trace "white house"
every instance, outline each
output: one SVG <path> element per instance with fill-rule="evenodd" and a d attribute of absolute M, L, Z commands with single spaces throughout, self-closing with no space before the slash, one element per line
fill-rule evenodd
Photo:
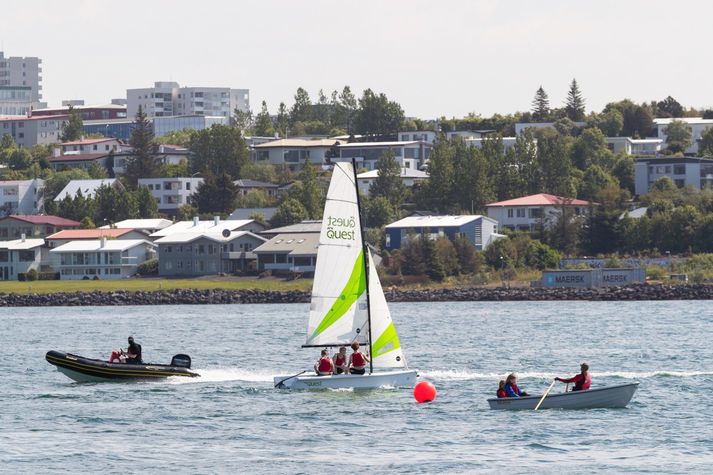
<path fill-rule="evenodd" d="M 421 182 L 427 180 L 429 176 L 428 173 L 417 169 L 407 168 L 400 168 L 400 176 L 405 186 L 410 188 L 417 182 Z M 358 188 L 361 193 L 367 196 L 369 195 L 369 190 L 371 186 L 376 180 L 378 178 L 379 170 L 377 169 L 361 173 L 357 175 Z"/>
<path fill-rule="evenodd" d="M 341 144 L 339 147 L 340 156 L 332 158 L 332 162 L 350 162 L 355 159 L 357 166 L 368 170 L 372 170 L 376 169 L 378 160 L 388 151 L 392 151 L 396 160 L 401 168 L 421 169 L 429 159 L 433 144 L 428 142 L 418 141 L 397 141 L 395 142 L 358 142 Z"/>
<path fill-rule="evenodd" d="M 82 138 L 79 140 L 64 142 L 60 144 L 61 155 L 81 154 L 104 153 L 108 153 L 112 151 L 118 151 L 120 148 L 120 144 L 118 140 L 114 138 L 106 138 L 86 139 Z"/>
<path fill-rule="evenodd" d="M 465 144 L 478 148 L 482 148 L 484 142 L 490 139 L 483 137 L 479 137 L 477 138 L 471 138 L 465 139 Z M 501 139 L 504 151 L 506 151 L 514 147 L 517 141 L 517 137 L 502 137 Z"/>
<path fill-rule="evenodd" d="M 678 187 L 682 188 L 689 185 L 696 189 L 713 188 L 713 159 L 693 157 L 666 157 L 662 158 L 640 158 L 635 160 L 635 195 L 641 195 L 647 193 L 654 182 L 663 177 L 669 177 Z"/>
<path fill-rule="evenodd" d="M 148 234 L 154 233 L 173 224 L 171 220 L 160 218 L 154 219 L 129 219 L 108 225 L 101 226 L 100 229 L 119 228 L 128 228 L 144 232 Z"/>
<path fill-rule="evenodd" d="M 124 240 L 103 238 L 96 240 L 81 240 L 69 242 L 50 250 L 51 259 L 53 268 L 59 272 L 61 280 L 100 279 L 117 279 L 126 278 L 136 274 L 138 266 L 145 261 L 156 257 L 156 245 L 146 240 Z"/>
<path fill-rule="evenodd" d="M 607 137 L 606 139 L 608 147 L 613 153 L 617 154 L 623 152 L 629 155 L 641 156 L 642 155 L 655 155 L 662 150 L 663 140 L 658 138 L 633 139 L 630 137 Z"/>
<path fill-rule="evenodd" d="M 341 143 L 339 140 L 331 139 L 310 139 L 290 138 L 288 139 L 280 139 L 258 144 L 253 147 L 253 160 L 259 162 L 266 162 L 275 165 L 286 165 L 291 169 L 295 170 L 300 168 L 307 158 L 314 165 L 319 165 L 327 163 L 326 155 L 329 150 Z"/>
<path fill-rule="evenodd" d="M 416 141 L 422 141 L 432 143 L 436 141 L 438 134 L 434 131 L 411 131 L 407 132 L 398 132 L 398 140 L 403 142 Z"/>
<path fill-rule="evenodd" d="M 43 201 L 41 191 L 44 186 L 44 180 L 40 179 L 31 179 L 33 180 L 0 181 L 0 215 L 10 214 L 33 215 L 38 214 L 42 211 Z"/>
<path fill-rule="evenodd" d="M 97 229 L 72 229 L 62 230 L 56 233 L 50 235 L 45 238 L 47 244 L 50 249 L 55 248 L 73 241 L 84 240 L 95 240 L 103 238 L 109 239 L 128 240 L 126 239 L 141 240 L 147 239 L 148 233 L 140 230 L 129 228 L 99 228 Z"/>
<path fill-rule="evenodd" d="M 319 242 L 319 231 L 314 232 L 292 233 L 281 233 L 272 237 L 266 242 L 254 250 L 257 260 L 257 271 L 267 271 L 277 274 L 288 274 L 292 273 L 309 274 L 314 273 L 317 257 L 317 250 Z"/>
<path fill-rule="evenodd" d="M 20 273 L 25 273 L 32 269 L 39 271 L 42 263 L 46 261 L 46 251 L 44 239 L 27 239 L 23 236 L 21 239 L 6 241 L 0 241 L 0 280 L 17 280 Z"/>
<path fill-rule="evenodd" d="M 60 192 L 54 199 L 55 203 L 61 201 L 68 196 L 73 198 L 80 192 L 84 198 L 90 197 L 93 198 L 100 187 L 105 186 L 109 186 L 114 187 L 120 190 L 124 189 L 123 185 L 117 179 L 111 178 L 106 178 L 104 179 L 71 180 Z"/>
<path fill-rule="evenodd" d="M 713 126 L 713 119 L 693 118 L 685 117 L 683 118 L 658 118 L 653 120 L 657 131 L 657 137 L 665 142 L 667 141 L 667 136 L 665 132 L 666 127 L 673 121 L 679 121 L 684 122 L 691 133 L 692 144 L 683 152 L 687 154 L 698 154 L 698 144 L 701 139 L 702 133 L 708 128 Z"/>
<path fill-rule="evenodd" d="M 249 231 L 253 233 L 259 233 L 266 228 L 254 220 L 250 219 L 244 220 L 222 220 L 216 216 L 213 220 L 201 221 L 198 217 L 194 217 L 193 220 L 185 221 L 180 221 L 159 230 L 150 235 L 151 239 L 156 239 L 178 233 L 221 233 L 226 230 L 231 232 L 238 231 Z"/>
<path fill-rule="evenodd" d="M 150 191 L 157 202 L 159 210 L 163 212 L 174 212 L 181 206 L 189 203 L 189 199 L 203 181 L 202 177 L 177 177 L 173 178 L 140 178 L 137 185 L 147 187 Z"/>
<path fill-rule="evenodd" d="M 501 229 L 506 228 L 522 231 L 537 231 L 543 227 L 547 228 L 555 222 L 563 206 L 569 208 L 573 211 L 574 216 L 585 216 L 588 212 L 591 203 L 587 201 L 571 198 L 560 197 L 542 193 L 504 201 L 486 204 L 487 213 L 489 217 L 495 219 L 499 224 Z"/>

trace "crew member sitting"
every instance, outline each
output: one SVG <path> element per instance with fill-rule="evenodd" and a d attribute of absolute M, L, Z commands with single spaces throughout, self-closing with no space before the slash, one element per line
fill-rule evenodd
<path fill-rule="evenodd" d="M 334 373 L 334 364 L 332 360 L 328 355 L 327 349 L 322 349 L 320 359 L 316 362 L 314 366 L 316 374 L 322 376 L 330 375 Z"/>
<path fill-rule="evenodd" d="M 576 375 L 571 378 L 560 378 L 558 377 L 554 380 L 566 383 L 574 383 L 573 391 L 580 391 L 589 390 L 591 383 L 591 377 L 588 371 L 589 367 L 587 363 L 582 363 L 580 367 L 581 373 Z"/>
<path fill-rule="evenodd" d="M 496 395 L 497 393 L 497 398 L 503 398 L 507 397 L 507 395 L 504 388 L 505 384 L 505 380 L 501 380 L 499 381 L 499 385 Z"/>
<path fill-rule="evenodd" d="M 517 382 L 517 376 L 513 373 L 508 375 L 505 382 L 504 389 L 507 397 L 514 397 L 529 396 L 529 394 L 519 389 Z"/>
<path fill-rule="evenodd" d="M 118 349 L 120 350 L 113 350 L 110 356 L 109 363 L 113 363 L 116 362 L 120 363 L 124 363 L 125 361 L 124 353 L 122 349 Z"/>
<path fill-rule="evenodd" d="M 350 357 L 350 367 L 349 369 L 352 374 L 364 375 L 366 371 L 366 363 L 370 360 L 367 356 L 363 354 L 358 350 L 360 346 L 358 342 L 354 341 L 351 345 L 353 352 Z"/>
<path fill-rule="evenodd" d="M 349 373 L 349 364 L 347 358 L 347 351 L 345 346 L 341 346 L 338 352 L 334 354 L 333 359 L 334 366 L 337 374 Z"/>
<path fill-rule="evenodd" d="M 126 353 L 126 363 L 133 364 L 142 364 L 142 352 L 141 345 L 135 342 L 133 336 L 128 336 L 128 347 Z"/>

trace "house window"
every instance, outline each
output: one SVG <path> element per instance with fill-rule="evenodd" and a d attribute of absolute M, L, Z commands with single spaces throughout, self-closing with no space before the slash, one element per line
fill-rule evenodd
<path fill-rule="evenodd" d="M 530 208 L 529 211 L 529 218 L 534 219 L 543 217 L 543 212 L 542 208 Z"/>
<path fill-rule="evenodd" d="M 685 185 L 685 180 L 683 179 L 675 179 L 674 181 L 675 185 L 679 188 L 683 188 Z"/>
<path fill-rule="evenodd" d="M 685 165 L 674 165 L 674 174 L 677 175 L 681 175 L 685 174 Z"/>
<path fill-rule="evenodd" d="M 513 218 L 514 216 L 514 209 L 510 208 L 508 208 L 507 211 L 507 217 L 509 218 Z"/>
<path fill-rule="evenodd" d="M 526 209 L 524 208 L 517 208 L 516 211 L 516 216 L 519 218 L 525 218 L 526 214 Z"/>

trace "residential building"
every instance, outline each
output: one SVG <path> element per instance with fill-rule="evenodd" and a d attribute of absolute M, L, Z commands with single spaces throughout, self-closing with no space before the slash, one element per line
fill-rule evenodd
<path fill-rule="evenodd" d="M 46 145 L 60 142 L 64 123 L 66 122 L 67 116 L 40 116 L 26 117 L 0 117 L 0 137 L 6 135 L 10 135 L 13 139 L 18 147 L 28 149 L 36 145 Z"/>
<path fill-rule="evenodd" d="M 267 222 L 273 217 L 277 210 L 276 206 L 269 208 L 237 208 L 229 215 L 228 220 L 244 220 L 251 219 L 251 216 L 257 215 L 261 215 Z"/>
<path fill-rule="evenodd" d="M 663 144 L 663 140 L 659 138 L 633 139 L 630 137 L 607 137 L 606 139 L 608 147 L 613 153 L 617 154 L 622 152 L 628 155 L 641 156 L 651 155 L 655 156 L 662 150 Z"/>
<path fill-rule="evenodd" d="M 459 235 L 467 238 L 469 242 L 473 243 L 477 250 L 483 250 L 495 240 L 503 236 L 497 233 L 498 227 L 497 221 L 488 217 L 479 215 L 431 216 L 421 216 L 417 215 L 405 218 L 385 226 L 385 249 L 390 250 L 399 249 L 408 241 L 411 236 L 419 236 L 434 239 L 445 236 L 453 242 Z"/>
<path fill-rule="evenodd" d="M 27 215 L 35 215 L 42 212 L 43 206 L 42 190 L 44 186 L 44 180 L 40 179 L 31 179 L 33 180 L 0 181 L 0 215 L 18 214 Z"/>
<path fill-rule="evenodd" d="M 29 88 L 29 101 L 31 108 L 39 108 L 47 106 L 42 101 L 42 76 L 41 59 L 37 57 L 5 57 L 4 52 L 0 51 L 0 88 L 7 87 L 16 87 Z M 18 115 L 29 115 L 29 109 L 28 111 Z"/>
<path fill-rule="evenodd" d="M 100 228 L 98 229 L 73 229 L 63 230 L 46 237 L 45 239 L 47 246 L 51 249 L 73 241 L 85 240 L 97 240 L 102 238 L 124 240 L 128 239 L 137 240 L 148 240 L 148 233 L 140 230 L 129 228 Z"/>
<path fill-rule="evenodd" d="M 412 141 L 421 141 L 425 142 L 434 143 L 438 137 L 438 133 L 434 131 L 410 131 L 406 132 L 399 132 L 397 135 L 399 141 L 407 142 Z"/>
<path fill-rule="evenodd" d="M 679 187 L 691 186 L 697 189 L 713 188 L 713 159 L 690 157 L 667 157 L 663 158 L 636 158 L 635 163 L 635 195 L 646 194 L 654 182 L 663 177 L 668 177 Z"/>
<path fill-rule="evenodd" d="M 55 154 L 49 157 L 48 160 L 53 169 L 57 171 L 62 171 L 72 169 L 88 169 L 94 164 L 104 168 L 108 168 L 113 152 L 105 153 L 104 152 L 98 153 L 69 154 L 63 155 L 58 153 L 59 149 L 55 149 Z"/>
<path fill-rule="evenodd" d="M 409 168 L 400 168 L 400 176 L 405 186 L 411 188 L 415 183 L 427 180 L 429 176 L 428 173 L 417 169 Z M 370 187 L 376 180 L 380 171 L 376 169 L 357 174 L 357 178 L 358 188 L 361 193 L 368 196 Z"/>
<path fill-rule="evenodd" d="M 130 228 L 135 230 L 142 231 L 149 235 L 167 227 L 173 224 L 171 220 L 159 218 L 155 219 L 129 219 L 108 225 L 101 226 L 100 229 L 106 229 L 114 227 L 117 228 Z"/>
<path fill-rule="evenodd" d="M 69 115 L 69 102 L 75 102 L 75 104 L 71 104 L 74 110 L 79 113 L 83 121 L 127 119 L 127 109 L 126 105 L 108 104 L 91 105 L 87 106 L 83 104 L 76 104 L 77 101 L 63 101 L 62 107 L 56 108 L 50 108 L 36 109 L 32 111 L 32 116 L 39 115 L 46 116 Z"/>
<path fill-rule="evenodd" d="M 188 160 L 190 153 L 188 149 L 174 145 L 168 145 L 162 144 L 157 147 L 156 153 L 152 156 L 160 163 L 172 165 L 176 165 Z M 113 155 L 113 165 L 112 169 L 115 176 L 123 175 L 126 171 L 129 161 L 134 158 L 133 149 L 127 145 L 121 145 L 121 151 Z"/>
<path fill-rule="evenodd" d="M 279 185 L 250 179 L 239 179 L 234 182 L 237 188 L 239 196 L 246 196 L 250 191 L 259 190 L 264 191 L 266 195 L 273 198 L 277 196 Z"/>
<path fill-rule="evenodd" d="M 215 229 L 174 233 L 156 240 L 159 252 L 159 276 L 195 276 L 252 271 L 256 268 L 254 249 L 264 243 L 266 239 L 248 231 L 223 232 Z"/>
<path fill-rule="evenodd" d="M 153 88 L 127 89 L 127 112 L 129 117 L 134 117 L 140 106 L 147 116 L 154 117 L 182 116 L 186 115 L 231 117 L 236 108 L 243 111 L 249 110 L 249 89 L 234 89 L 223 87 L 181 87 L 177 82 L 155 82 Z"/>
<path fill-rule="evenodd" d="M 180 221 L 157 231 L 150 235 L 151 238 L 156 239 L 179 233 L 216 233 L 221 234 L 224 232 L 248 231 L 252 233 L 257 234 L 264 230 L 266 227 L 252 219 L 240 220 L 222 220 L 217 215 L 213 220 L 201 221 L 198 217 L 194 217 L 193 220 L 185 221 Z"/>
<path fill-rule="evenodd" d="M 16 86 L 6 86 L 0 85 L 0 117 L 7 116 L 27 117 L 31 114 L 32 106 L 31 98 L 32 96 L 32 91 L 30 87 Z"/>
<path fill-rule="evenodd" d="M 470 146 L 478 148 L 482 148 L 484 142 L 488 140 L 493 140 L 486 137 L 478 137 L 476 138 L 469 138 L 465 139 L 465 143 Z M 518 137 L 502 137 L 500 139 L 502 143 L 504 151 L 507 151 L 515 146 Z"/>
<path fill-rule="evenodd" d="M 175 213 L 182 206 L 190 203 L 190 197 L 197 189 L 199 185 L 203 182 L 203 178 L 199 177 L 176 177 L 174 178 L 142 178 L 138 180 L 138 185 L 147 187 L 151 192 L 153 196 L 156 200 L 160 211 L 166 213 Z"/>
<path fill-rule="evenodd" d="M 147 118 L 153 125 L 154 133 L 157 138 L 165 135 L 171 132 L 179 131 L 184 129 L 201 130 L 209 128 L 214 124 L 223 125 L 229 125 L 230 121 L 229 117 L 217 117 L 207 116 L 187 115 L 185 116 L 151 117 Z M 83 130 L 85 134 L 100 134 L 106 137 L 112 137 L 128 143 L 134 126 L 134 116 L 128 118 L 114 119 L 88 120 L 83 122 Z"/>
<path fill-rule="evenodd" d="M 306 234 L 315 233 L 319 234 L 321 231 L 321 220 L 304 220 L 302 222 L 281 227 L 263 230 L 259 234 L 265 237 L 271 238 L 276 236 L 279 234 Z"/>
<path fill-rule="evenodd" d="M 291 138 L 289 139 L 279 139 L 256 145 L 253 148 L 253 160 L 259 162 L 266 162 L 275 165 L 285 165 L 294 170 L 299 169 L 307 158 L 314 165 L 320 165 L 328 163 L 328 152 L 340 145 L 340 141 L 332 139 L 309 139 Z M 337 149 L 332 152 L 337 154 Z"/>
<path fill-rule="evenodd" d="M 268 271 L 273 274 L 278 275 L 294 274 L 313 275 L 316 263 L 320 232 L 289 233 L 279 233 L 254 250 L 257 260 L 257 271 L 262 272 Z"/>
<path fill-rule="evenodd" d="M 507 228 L 513 230 L 532 232 L 547 229 L 555 223 L 559 216 L 563 207 L 572 211 L 573 217 L 582 217 L 588 214 L 590 206 L 594 204 L 587 201 L 571 198 L 561 197 L 542 193 L 508 200 L 486 204 L 488 216 L 496 220 L 501 228 Z"/>
<path fill-rule="evenodd" d="M 156 257 L 156 245 L 146 240 L 140 239 L 129 239 L 125 240 L 100 238 L 95 240 L 75 240 L 54 248 L 50 250 L 52 267 L 60 273 L 61 280 L 102 279 L 118 279 L 125 278 L 135 275 L 140 264 L 148 260 Z"/>
<path fill-rule="evenodd" d="M 81 227 L 81 222 L 75 221 L 55 216 L 37 215 L 11 215 L 0 219 L 0 241 L 20 239 L 24 233 L 26 238 L 44 238 L 63 229 L 72 229 Z"/>
<path fill-rule="evenodd" d="M 25 273 L 32 269 L 36 271 L 40 271 L 42 267 L 43 263 L 47 262 L 47 250 L 43 239 L 28 239 L 23 236 L 19 239 L 7 241 L 0 241 L 0 280 L 18 280 L 18 274 Z"/>
<path fill-rule="evenodd" d="M 86 139 L 82 137 L 80 140 L 65 142 L 59 144 L 60 150 L 62 155 L 75 154 L 104 153 L 108 153 L 112 151 L 116 152 L 120 150 L 120 144 L 118 140 L 114 138 L 100 138 Z"/>
<path fill-rule="evenodd" d="M 686 154 L 690 154 L 694 155 L 698 153 L 698 146 L 703 132 L 708 128 L 713 126 L 713 119 L 709 119 L 685 117 L 683 118 L 660 118 L 654 119 L 654 124 L 656 129 L 657 137 L 664 141 L 664 149 L 667 145 L 667 136 L 665 131 L 667 126 L 674 121 L 680 121 L 686 124 L 687 128 L 691 133 L 692 144 L 683 152 Z"/>
<path fill-rule="evenodd" d="M 55 203 L 61 201 L 67 196 L 74 198 L 77 194 L 81 192 L 82 196 L 86 198 L 93 198 L 100 187 L 105 186 L 110 186 L 115 188 L 118 190 L 123 191 L 124 187 L 119 180 L 112 178 L 105 178 L 103 179 L 95 179 L 71 180 L 59 193 L 54 199 Z"/>
<path fill-rule="evenodd" d="M 391 149 L 396 160 L 401 168 L 421 169 L 426 165 L 433 147 L 431 143 L 420 141 L 398 141 L 396 142 L 363 142 L 347 143 L 339 145 L 340 156 L 331 159 L 332 162 L 350 162 L 355 158 L 358 168 L 365 168 L 368 170 L 373 170 L 377 168 L 378 159 Z"/>

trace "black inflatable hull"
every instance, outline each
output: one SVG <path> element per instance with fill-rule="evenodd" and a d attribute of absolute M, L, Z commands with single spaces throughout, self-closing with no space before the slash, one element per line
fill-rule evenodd
<path fill-rule="evenodd" d="M 140 380 L 145 379 L 157 379 L 171 377 L 196 377 L 200 375 L 184 367 L 156 364 L 138 364 L 110 363 L 106 361 L 88 358 L 63 352 L 51 350 L 46 353 L 46 360 L 64 374 L 75 381 L 80 382 L 94 382 Z"/>

